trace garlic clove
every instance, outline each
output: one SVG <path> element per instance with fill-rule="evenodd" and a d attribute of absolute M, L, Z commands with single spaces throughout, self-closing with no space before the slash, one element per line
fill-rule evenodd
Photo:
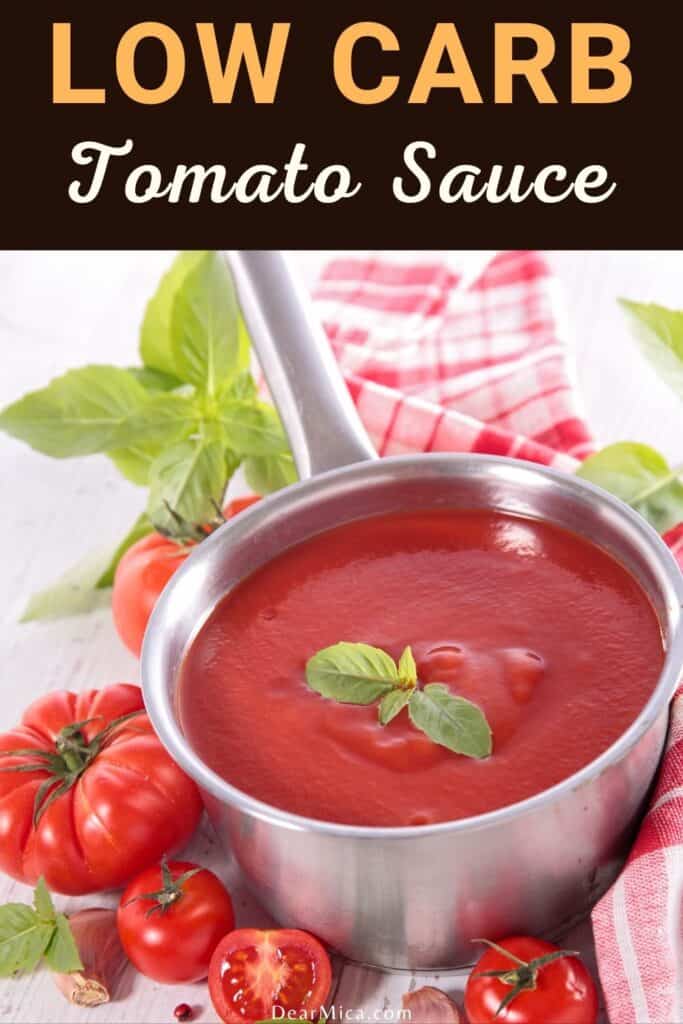
<path fill-rule="evenodd" d="M 118 934 L 115 909 L 91 908 L 69 916 L 69 924 L 84 967 L 82 971 L 52 975 L 55 983 L 67 1000 L 76 1005 L 90 1007 L 99 1005 L 110 1001 L 127 962 Z"/>
<path fill-rule="evenodd" d="M 461 1024 L 462 1019 L 458 1008 L 446 994 L 437 988 L 426 986 L 420 989 L 406 993 L 402 998 L 402 1007 L 410 1012 L 413 1024 Z"/>

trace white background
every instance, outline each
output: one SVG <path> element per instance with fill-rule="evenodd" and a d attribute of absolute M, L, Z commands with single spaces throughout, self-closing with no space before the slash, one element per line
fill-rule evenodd
<path fill-rule="evenodd" d="M 17 619 L 29 595 L 46 584 L 91 548 L 117 541 L 143 507 L 143 493 L 121 479 L 104 457 L 63 461 L 46 459 L 0 434 L 0 566 L 0 623 L 2 628 L 3 688 L 0 729 L 10 726 L 34 697 L 52 688 L 98 687 L 117 680 L 138 681 L 138 665 L 117 640 L 108 612 L 50 624 L 17 625 Z M 67 369 L 90 362 L 135 363 L 137 331 L 146 301 L 171 258 L 169 253 L 4 253 L 0 254 L 0 407 Z M 683 435 L 680 403 L 641 360 L 615 302 L 618 295 L 683 307 L 683 252 L 577 252 L 548 254 L 562 283 L 576 350 L 578 378 L 589 422 L 602 443 L 627 438 L 655 444 L 671 459 L 683 461 Z M 203 986 L 182 990 L 158 987 L 130 971 L 123 987 L 123 999 L 91 1013 L 101 1022 L 169 1022 L 175 1005 L 184 999 L 203 1011 L 197 1019 L 216 1020 Z M 67 1007 L 42 971 L 28 980 L 0 982 L 0 1022 L 52 1022 L 84 1020 L 88 1012 Z M 342 970 L 338 998 L 347 1008 L 397 1006 L 411 979 L 348 967 Z M 292 254 L 307 280 L 312 282 L 326 253 Z M 192 852 L 213 864 L 223 863 L 207 832 L 199 836 Z M 29 896 L 23 886 L 0 881 L 0 902 Z M 254 910 L 239 889 L 237 901 L 242 919 L 252 918 Z M 453 990 L 459 985 L 452 977 L 441 984 Z M 232 883 L 233 872 L 222 870 Z"/>

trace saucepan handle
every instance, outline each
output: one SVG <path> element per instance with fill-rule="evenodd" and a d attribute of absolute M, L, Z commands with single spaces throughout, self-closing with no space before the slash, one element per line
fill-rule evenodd
<path fill-rule="evenodd" d="M 235 283 L 243 313 L 257 356 L 290 442 L 299 474 L 302 479 L 344 465 L 376 457 L 336 363 L 328 341 L 311 305 L 310 299 L 280 251 L 228 251 L 226 255 Z"/>

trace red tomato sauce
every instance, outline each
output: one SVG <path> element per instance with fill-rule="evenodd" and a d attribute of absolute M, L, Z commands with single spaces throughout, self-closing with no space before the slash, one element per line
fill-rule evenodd
<path fill-rule="evenodd" d="M 489 811 L 535 794 L 573 774 L 608 748 L 635 719 L 653 690 L 664 660 L 663 643 L 655 612 L 639 584 L 612 557 L 581 538 L 549 524 L 483 511 L 439 511 L 377 517 L 340 526 L 290 549 L 240 583 L 214 610 L 186 655 L 179 692 L 180 719 L 189 742 L 210 767 L 241 790 L 276 807 L 318 819 L 365 826 L 407 826 L 451 820 Z M 376 706 L 345 705 L 320 697 L 305 684 L 305 663 L 317 650 L 341 641 L 372 643 L 398 658 L 406 643 L 413 646 L 420 683 L 439 682 L 482 707 L 493 732 L 493 754 L 483 761 L 456 755 L 416 730 L 404 709 L 386 728 L 378 724 Z"/>

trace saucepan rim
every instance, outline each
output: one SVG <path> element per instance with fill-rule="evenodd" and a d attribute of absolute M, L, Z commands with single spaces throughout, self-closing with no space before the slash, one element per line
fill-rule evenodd
<path fill-rule="evenodd" d="M 565 794 L 580 788 L 619 761 L 662 715 L 674 694 L 683 669 L 683 574 L 667 546 L 645 519 L 622 501 L 586 480 L 545 466 L 503 456 L 454 453 L 431 453 L 396 456 L 356 463 L 323 473 L 279 491 L 239 515 L 239 519 L 222 527 L 199 545 L 166 587 L 155 608 L 145 636 L 141 662 L 144 698 L 147 711 L 159 738 L 173 759 L 208 793 L 220 802 L 258 819 L 290 830 L 359 840 L 416 839 L 494 827 L 555 802 Z M 431 824 L 394 827 L 357 826 L 301 816 L 266 803 L 232 785 L 206 765 L 183 734 L 173 709 L 173 698 L 162 668 L 166 641 L 166 619 L 175 588 L 196 571 L 200 561 L 211 560 L 214 549 L 223 544 L 240 523 L 245 530 L 249 520 L 315 492 L 323 491 L 330 483 L 347 477 L 413 463 L 417 466 L 442 462 L 445 469 L 457 464 L 499 467 L 549 479 L 567 488 L 584 492 L 614 512 L 637 536 L 641 554 L 654 561 L 677 607 L 677 620 L 668 643 L 662 671 L 650 697 L 638 716 L 610 747 L 578 771 L 558 783 L 527 798 L 475 816 Z M 215 605 L 215 601 L 206 610 L 207 616 Z M 187 643 L 193 643 L 196 630 Z"/>

